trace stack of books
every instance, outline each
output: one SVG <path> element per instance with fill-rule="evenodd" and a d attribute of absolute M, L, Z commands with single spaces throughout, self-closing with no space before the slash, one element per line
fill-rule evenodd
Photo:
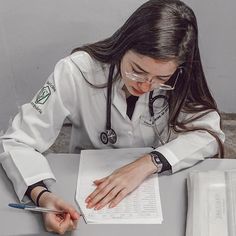
<path fill-rule="evenodd" d="M 236 206 L 235 208 L 236 200 L 236 170 L 230 170 L 228 171 L 219 171 L 197 172 L 193 172 L 189 175 L 187 180 L 188 192 L 188 208 L 187 219 L 186 236 L 236 236 Z"/>

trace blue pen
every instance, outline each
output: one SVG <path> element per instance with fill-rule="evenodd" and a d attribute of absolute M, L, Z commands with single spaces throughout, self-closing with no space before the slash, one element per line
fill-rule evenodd
<path fill-rule="evenodd" d="M 66 212 L 58 210 L 51 209 L 40 207 L 28 205 L 22 204 L 13 203 L 9 203 L 8 206 L 11 207 L 19 209 L 27 210 L 31 211 L 42 212 L 49 212 L 61 214 Z"/>

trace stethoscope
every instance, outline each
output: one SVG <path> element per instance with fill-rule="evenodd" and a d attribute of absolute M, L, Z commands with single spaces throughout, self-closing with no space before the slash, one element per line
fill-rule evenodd
<path fill-rule="evenodd" d="M 100 138 L 103 144 L 108 144 L 108 142 L 111 144 L 115 144 L 117 140 L 117 135 L 115 131 L 111 128 L 111 105 L 112 87 L 112 78 L 114 70 L 115 65 L 111 65 L 109 71 L 108 80 L 107 91 L 107 95 L 106 112 L 106 130 L 102 132 L 101 131 Z"/>
<path fill-rule="evenodd" d="M 167 140 L 165 142 L 163 139 L 160 134 L 160 133 L 157 128 L 155 121 L 156 120 L 160 119 L 168 110 L 169 108 L 167 100 L 167 96 L 163 95 L 160 94 L 153 97 L 153 92 L 155 91 L 150 91 L 149 96 L 149 105 L 148 103 L 150 118 L 150 127 L 151 125 L 154 129 L 155 133 L 158 137 L 162 145 L 164 145 L 169 139 L 170 133 L 168 132 Z M 158 112 L 158 116 L 156 117 L 155 118 L 154 107 L 154 102 L 159 99 L 163 102 L 162 109 Z"/>
<path fill-rule="evenodd" d="M 107 93 L 106 114 L 106 130 L 100 133 L 100 138 L 102 143 L 105 144 L 115 144 L 117 141 L 117 135 L 115 131 L 111 128 L 111 106 L 112 86 L 113 74 L 115 66 L 116 65 L 111 65 L 109 71 L 107 87 Z M 162 101 L 167 102 L 167 97 L 164 95 L 158 95 L 153 97 L 153 92 L 152 90 L 149 94 L 149 105 L 148 103 L 150 118 L 149 122 L 145 121 L 144 123 L 148 126 L 153 126 L 154 130 L 160 141 L 163 146 L 166 142 L 168 142 L 170 135 L 170 131 L 168 135 L 167 141 L 164 141 L 161 136 L 155 124 L 155 120 L 159 119 L 162 116 L 168 111 L 168 102 L 166 106 L 163 106 L 163 108 L 155 119 L 154 114 L 154 102 L 158 99 L 165 99 Z M 82 75 L 86 82 L 92 86 L 95 86 L 89 82 L 86 78 L 81 70 L 75 62 L 70 58 L 72 62 L 78 69 Z M 105 85 L 96 85 L 96 87 L 101 88 L 103 88 L 107 85 L 103 84 Z"/>
<path fill-rule="evenodd" d="M 112 89 L 112 85 L 113 75 L 115 66 L 114 64 L 110 66 L 109 71 L 107 87 L 107 94 L 106 113 L 106 130 L 100 134 L 100 138 L 103 144 L 108 144 L 108 142 L 112 144 L 115 144 L 117 140 L 117 135 L 115 131 L 111 128 L 111 101 Z M 93 87 L 95 86 L 89 82 L 86 78 L 81 70 L 78 66 L 73 60 L 74 59 L 70 58 L 72 63 L 73 63 L 80 72 L 83 77 L 87 83 Z M 103 88 L 107 85 L 96 85 L 97 88 Z"/>
<path fill-rule="evenodd" d="M 105 144 L 115 144 L 117 141 L 117 135 L 115 131 L 111 127 L 111 106 L 112 86 L 112 77 L 114 70 L 114 66 L 111 66 L 109 72 L 107 90 L 107 94 L 106 113 L 106 130 L 102 132 L 101 131 L 100 138 L 102 143 Z M 162 99 L 167 102 L 167 97 L 164 95 L 157 95 L 153 97 L 153 91 L 150 91 L 149 96 L 149 101 L 148 105 L 149 109 L 151 123 L 153 124 L 155 123 L 155 119 L 159 119 L 167 110 L 166 106 L 162 112 L 161 112 L 157 118 L 154 118 L 154 102 L 158 99 Z M 156 133 L 163 146 L 166 142 L 163 141 L 155 125 L 153 125 L 155 133 Z"/>

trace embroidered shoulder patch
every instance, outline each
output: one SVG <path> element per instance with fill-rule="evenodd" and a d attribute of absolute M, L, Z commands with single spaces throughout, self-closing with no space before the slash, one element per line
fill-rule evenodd
<path fill-rule="evenodd" d="M 51 91 L 49 86 L 46 86 L 42 88 L 38 94 L 35 101 L 35 104 L 45 104 L 45 103 L 48 99 L 51 94 Z"/>
<path fill-rule="evenodd" d="M 33 108 L 41 114 L 43 113 L 43 106 L 48 100 L 51 95 L 56 92 L 56 90 L 55 86 L 52 82 L 48 81 L 47 81 L 43 87 L 41 88 L 36 96 L 30 104 L 34 107 Z"/>

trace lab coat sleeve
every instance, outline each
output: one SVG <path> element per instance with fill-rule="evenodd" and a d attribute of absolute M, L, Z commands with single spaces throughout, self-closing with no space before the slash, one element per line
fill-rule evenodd
<path fill-rule="evenodd" d="M 44 183 L 49 187 L 52 182 L 56 180 L 45 157 L 41 154 L 49 148 L 54 142 L 59 133 L 65 118 L 75 112 L 73 104 L 76 99 L 76 95 L 71 68 L 67 58 L 58 62 L 54 70 L 41 90 L 36 95 L 31 102 L 24 105 L 19 109 L 19 112 L 14 119 L 6 134 L 0 137 L 0 152 L 2 148 L 2 152 L 0 155 L 0 161 L 6 173 L 13 184 L 16 193 L 20 201 L 28 200 L 26 196 L 24 196 L 28 186 L 39 181 L 44 180 Z"/>
<path fill-rule="evenodd" d="M 172 173 L 176 172 L 182 169 L 187 168 L 192 166 L 198 162 L 206 158 L 211 157 L 217 154 L 219 150 L 219 146 L 215 138 L 210 134 L 206 131 L 200 130 L 198 131 L 194 131 L 183 133 L 178 134 L 176 138 L 162 146 L 156 148 L 156 152 L 157 151 L 163 154 L 172 167 Z M 225 136 L 220 127 L 220 117 L 217 112 L 213 111 L 202 117 L 194 121 L 190 124 L 187 124 L 191 127 L 202 127 L 214 132 L 216 134 L 217 134 L 221 141 L 224 142 Z"/>

